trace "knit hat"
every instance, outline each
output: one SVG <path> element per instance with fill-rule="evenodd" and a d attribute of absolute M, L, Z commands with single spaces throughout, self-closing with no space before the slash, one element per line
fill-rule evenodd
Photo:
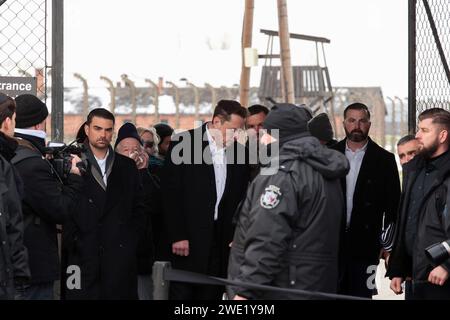
<path fill-rule="evenodd" d="M 47 118 L 48 114 L 47 106 L 40 99 L 33 95 L 29 94 L 18 95 L 15 99 L 16 105 L 16 128 L 29 128 L 42 122 Z"/>
<path fill-rule="evenodd" d="M 322 141 L 328 142 L 333 139 L 333 131 L 331 123 L 327 114 L 325 113 L 321 113 L 310 120 L 308 124 L 309 132 L 310 130 L 311 135 Z"/>
<path fill-rule="evenodd" d="M 283 103 L 283 104 L 274 105 L 264 121 L 263 125 L 264 129 L 270 130 L 275 129 L 279 129 L 279 137 L 280 143 L 282 143 L 304 134 L 308 132 L 307 123 L 312 117 L 312 113 L 310 109 L 304 105 L 299 106 L 292 104 Z"/>
<path fill-rule="evenodd" d="M 118 132 L 117 139 L 116 139 L 114 148 L 116 148 L 119 143 L 124 139 L 129 138 L 133 138 L 137 140 L 142 146 L 142 141 L 137 132 L 137 130 L 134 124 L 130 123 L 126 123 L 121 126 L 121 127 Z"/>
<path fill-rule="evenodd" d="M 165 137 L 170 136 L 172 135 L 174 131 L 172 127 L 171 128 L 168 124 L 162 123 L 157 123 L 159 124 L 154 125 L 154 127 L 157 133 L 160 138 L 159 145 L 162 143 Z"/>

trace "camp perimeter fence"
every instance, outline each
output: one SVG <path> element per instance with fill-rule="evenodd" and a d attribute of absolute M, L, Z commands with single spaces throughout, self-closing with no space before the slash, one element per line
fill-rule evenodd
<path fill-rule="evenodd" d="M 450 53 L 450 0 L 409 0 L 409 108 L 409 132 L 415 132 L 417 116 L 424 110 L 436 107 L 441 107 L 448 110 L 450 107 L 450 71 L 449 67 Z"/>
<path fill-rule="evenodd" d="M 42 100 L 47 98 L 47 7 L 47 0 L 0 0 L 0 76 L 5 77 L 31 77 L 36 78 L 37 88 L 37 94 Z"/>

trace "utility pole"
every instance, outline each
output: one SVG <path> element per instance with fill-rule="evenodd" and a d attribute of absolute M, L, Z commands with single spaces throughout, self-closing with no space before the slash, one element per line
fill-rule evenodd
<path fill-rule="evenodd" d="M 290 40 L 288 24 L 288 13 L 286 0 L 278 0 L 278 11 L 279 29 L 279 33 L 281 53 L 281 74 L 282 88 L 284 88 L 283 102 L 291 103 L 295 103 L 295 97 L 293 80 L 293 76 L 291 64 L 290 47 L 289 40 Z"/>
<path fill-rule="evenodd" d="M 159 86 L 154 82 L 150 79 L 145 79 L 145 82 L 149 83 L 154 89 L 154 96 L 155 114 L 155 122 L 153 123 L 158 123 L 160 122 L 159 107 Z"/>
<path fill-rule="evenodd" d="M 88 94 L 88 87 L 87 80 L 82 76 L 78 73 L 74 73 L 73 76 L 81 81 L 83 86 L 83 96 L 82 113 L 83 119 L 86 119 L 88 114 L 89 107 Z"/>
<path fill-rule="evenodd" d="M 240 84 L 240 102 L 242 106 L 248 107 L 250 90 L 250 67 L 246 67 L 245 64 L 244 54 L 245 48 L 250 48 L 252 45 L 252 39 L 254 4 L 254 0 L 245 0 L 245 7 L 243 25 L 242 37 L 241 41 L 242 45 L 242 62 Z"/>
<path fill-rule="evenodd" d="M 110 92 L 110 105 L 109 105 L 111 113 L 115 114 L 115 109 L 116 105 L 115 100 L 116 92 L 113 81 L 105 76 L 100 76 L 100 79 L 104 81 L 108 84 L 108 89 Z"/>

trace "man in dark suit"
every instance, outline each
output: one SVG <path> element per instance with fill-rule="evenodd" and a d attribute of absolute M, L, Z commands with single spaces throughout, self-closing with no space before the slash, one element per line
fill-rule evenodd
<path fill-rule="evenodd" d="M 138 299 L 137 282 L 137 251 L 140 227 L 145 208 L 143 198 L 141 180 L 134 160 L 114 152 L 111 146 L 115 120 L 113 114 L 105 109 L 98 108 L 91 111 L 84 127 L 87 139 L 85 143 L 87 150 L 82 157 L 87 163 L 87 170 L 83 177 L 84 185 L 75 208 L 71 217 L 63 226 L 63 255 L 65 276 L 64 285 L 66 299 Z"/>
<path fill-rule="evenodd" d="M 172 252 L 171 259 L 174 268 L 217 276 L 226 276 L 228 262 L 229 248 L 234 232 L 232 220 L 238 205 L 245 195 L 249 179 L 249 168 L 247 164 L 247 155 L 245 147 L 236 142 L 237 133 L 244 127 L 247 111 L 237 101 L 221 100 L 215 108 L 212 121 L 192 130 L 174 136 L 166 159 L 161 182 L 170 248 Z M 172 282 L 171 287 L 171 299 L 219 299 L 224 291 L 223 287 Z"/>
<path fill-rule="evenodd" d="M 346 139 L 331 147 L 345 154 L 350 163 L 350 171 L 342 182 L 346 204 L 346 214 L 344 221 L 341 250 L 340 277 L 340 293 L 370 298 L 375 288 L 375 273 L 379 260 L 380 254 L 387 255 L 382 249 L 381 238 L 383 231 L 395 220 L 400 194 L 400 185 L 398 171 L 394 155 L 386 151 L 370 139 L 368 135 L 371 124 L 370 119 L 370 113 L 366 105 L 359 103 L 355 103 L 348 106 L 344 112 L 344 126 L 346 134 Z"/>

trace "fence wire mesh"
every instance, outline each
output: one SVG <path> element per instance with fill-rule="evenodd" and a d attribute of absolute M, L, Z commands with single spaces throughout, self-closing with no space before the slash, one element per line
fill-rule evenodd
<path fill-rule="evenodd" d="M 38 96 L 42 99 L 46 99 L 47 93 L 47 74 L 46 70 L 47 64 L 47 0 L 5 0 L 0 6 L 0 76 L 25 76 L 37 78 L 37 90 Z"/>
<path fill-rule="evenodd" d="M 445 65 L 449 63 L 450 57 L 450 0 L 418 0 L 416 4 L 416 105 L 417 115 L 427 109 L 435 107 L 450 108 L 450 80 Z M 439 42 L 443 51 L 439 51 Z"/>

